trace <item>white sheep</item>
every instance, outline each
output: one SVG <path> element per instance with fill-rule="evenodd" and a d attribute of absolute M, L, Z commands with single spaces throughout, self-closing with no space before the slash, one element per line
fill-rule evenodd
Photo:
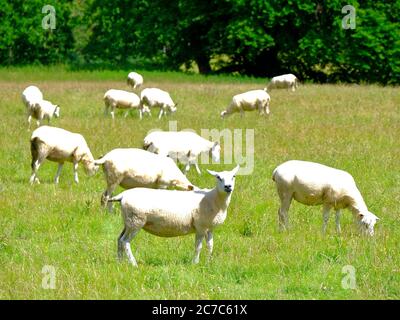
<path fill-rule="evenodd" d="M 158 118 L 161 119 L 162 115 L 166 115 L 168 110 L 172 113 L 176 112 L 177 108 L 176 109 L 177 104 L 174 103 L 171 97 L 168 92 L 162 90 L 157 88 L 147 88 L 142 91 L 140 96 L 142 105 L 147 106 L 151 109 L 154 108 L 160 108 L 160 112 Z"/>
<path fill-rule="evenodd" d="M 169 190 L 158 190 L 142 188 L 127 190 L 109 200 L 110 201 L 120 201 L 124 223 L 124 228 L 118 239 L 118 258 L 122 259 L 124 250 L 132 266 L 138 266 L 130 247 L 130 242 L 133 238 L 142 228 L 152 234 L 163 237 L 175 237 L 195 233 L 195 255 L 192 263 L 198 263 L 204 237 L 211 257 L 213 246 L 213 230 L 225 221 L 235 182 L 235 176 L 240 166 L 238 166 L 231 171 L 216 172 L 207 170 L 216 177 L 216 187 L 210 190 L 183 191 Z"/>
<path fill-rule="evenodd" d="M 260 115 L 264 114 L 267 115 L 270 113 L 269 105 L 271 99 L 268 93 L 264 90 L 252 90 L 250 91 L 236 95 L 233 97 L 231 102 L 227 109 L 227 110 L 221 112 L 221 117 L 223 118 L 231 114 L 238 112 L 243 116 L 245 111 L 249 111 L 258 110 Z"/>
<path fill-rule="evenodd" d="M 179 131 L 181 132 L 167 131 L 155 131 L 144 137 L 144 149 L 157 154 L 168 156 L 176 161 L 185 164 L 184 174 L 185 174 L 190 170 L 190 165 L 194 165 L 199 175 L 202 174 L 198 166 L 198 157 L 202 154 L 210 154 L 214 162 L 220 162 L 220 154 L 221 148 L 219 142 L 212 142 L 200 136 L 193 132 Z"/>
<path fill-rule="evenodd" d="M 352 212 L 362 231 L 372 236 L 374 233 L 374 225 L 379 218 L 369 211 L 360 193 L 352 176 L 347 172 L 316 163 L 296 160 L 292 160 L 279 165 L 273 172 L 273 181 L 275 181 L 281 204 L 278 212 L 279 218 L 280 229 L 287 228 L 288 224 L 288 212 L 292 199 L 306 205 L 323 205 L 323 226 L 322 230 L 324 234 L 328 223 L 330 208 L 336 210 L 336 229 L 339 234 L 341 230 L 340 225 L 340 217 L 341 209 L 347 208 Z"/>
<path fill-rule="evenodd" d="M 37 176 L 37 172 L 40 166 L 45 159 L 59 163 L 57 173 L 54 180 L 56 184 L 58 183 L 60 174 L 65 161 L 73 162 L 74 174 L 74 179 L 77 184 L 79 182 L 77 170 L 79 162 L 81 161 L 88 175 L 92 175 L 97 171 L 92 154 L 83 136 L 79 134 L 70 132 L 64 129 L 48 126 L 42 126 L 33 131 L 30 142 L 31 146 L 32 164 L 31 162 L 32 174 L 30 178 L 31 185 L 35 182 L 40 183 Z"/>
<path fill-rule="evenodd" d="M 140 187 L 153 188 L 160 188 L 175 187 L 184 190 L 192 190 L 196 187 L 186 178 L 176 165 L 172 159 L 149 152 L 144 150 L 132 148 L 120 148 L 111 151 L 98 160 L 94 162 L 97 165 L 102 165 L 107 184 L 107 188 L 103 194 L 101 202 L 104 207 L 107 203 L 107 201 L 117 186 L 121 186 L 125 189 Z M 113 206 L 110 204 L 108 208 L 111 212 Z"/>
<path fill-rule="evenodd" d="M 134 72 L 130 72 L 128 75 L 127 80 L 127 84 L 133 88 L 133 89 L 140 88 L 141 85 L 142 87 L 143 81 L 143 76 L 138 73 Z"/>
<path fill-rule="evenodd" d="M 40 126 L 42 121 L 47 118 L 49 124 L 53 116 L 57 118 L 59 118 L 60 114 L 60 107 L 57 105 L 52 104 L 50 101 L 44 100 L 39 100 L 41 101 L 34 102 L 30 108 L 29 110 L 30 114 L 30 117 L 28 118 L 29 128 L 30 126 L 31 117 L 37 119 L 37 126 Z"/>
<path fill-rule="evenodd" d="M 113 120 L 114 118 L 114 113 L 116 108 L 122 109 L 126 109 L 125 117 L 127 117 L 130 110 L 135 109 L 139 110 L 140 119 L 142 119 L 142 115 L 146 112 L 148 113 L 151 111 L 146 107 L 142 107 L 141 101 L 139 97 L 135 93 L 129 92 L 123 90 L 109 89 L 105 94 L 103 98 L 105 105 L 105 114 L 107 114 L 109 109 Z"/>
<path fill-rule="evenodd" d="M 273 77 L 267 86 L 268 92 L 272 89 L 290 89 L 294 92 L 298 87 L 298 80 L 296 76 L 292 74 L 285 74 L 279 76 Z"/>

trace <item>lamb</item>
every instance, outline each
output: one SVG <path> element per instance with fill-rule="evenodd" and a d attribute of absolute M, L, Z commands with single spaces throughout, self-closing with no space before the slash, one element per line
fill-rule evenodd
<path fill-rule="evenodd" d="M 147 106 L 151 109 L 152 108 L 160 108 L 160 112 L 158 118 L 161 119 L 162 115 L 166 115 L 168 110 L 172 113 L 176 112 L 177 108 L 176 109 L 177 104 L 174 103 L 168 92 L 162 90 L 157 88 L 147 88 L 142 91 L 140 96 L 142 105 Z"/>
<path fill-rule="evenodd" d="M 130 241 L 142 228 L 149 233 L 162 237 L 175 237 L 195 233 L 195 252 L 193 263 L 198 264 L 203 241 L 206 237 L 206 243 L 211 257 L 213 249 L 213 230 L 225 221 L 235 182 L 235 176 L 240 167 L 238 166 L 231 171 L 216 172 L 208 170 L 209 173 L 216 177 L 216 187 L 210 190 L 206 189 L 193 191 L 159 190 L 140 188 L 125 191 L 109 200 L 121 202 L 121 206 L 124 223 L 124 228 L 118 239 L 118 258 L 122 259 L 124 250 L 131 264 L 136 267 L 137 263 L 130 248 Z"/>
<path fill-rule="evenodd" d="M 190 165 L 194 165 L 198 173 L 201 174 L 197 161 L 200 154 L 211 154 L 213 161 L 218 163 L 220 160 L 220 154 L 221 148 L 219 142 L 212 142 L 200 136 L 193 132 L 188 132 L 182 131 L 178 132 L 168 131 L 154 131 L 145 137 L 144 142 L 144 149 L 154 153 L 170 157 L 176 161 L 179 161 L 185 164 L 184 173 L 185 174 L 189 171 Z"/>
<path fill-rule="evenodd" d="M 285 74 L 279 76 L 273 77 L 267 87 L 268 91 L 272 89 L 283 89 L 285 88 L 290 89 L 294 92 L 298 87 L 298 80 L 296 76 L 292 74 Z"/>
<path fill-rule="evenodd" d="M 196 187 L 183 175 L 172 159 L 143 150 L 132 148 L 125 149 L 121 148 L 112 150 L 100 159 L 93 162 L 97 165 L 102 165 L 106 177 L 107 187 L 101 199 L 102 206 L 106 205 L 109 198 L 117 186 L 119 185 L 125 189 L 140 187 L 153 188 L 160 188 L 175 187 L 184 190 L 192 190 Z M 112 211 L 112 204 L 109 204 L 108 209 Z"/>
<path fill-rule="evenodd" d="M 58 184 L 61 171 L 65 161 L 73 162 L 74 174 L 74 180 L 77 184 L 79 182 L 77 170 L 79 162 L 82 162 L 87 174 L 92 176 L 98 169 L 94 163 L 94 159 L 86 142 L 83 136 L 79 134 L 70 132 L 64 129 L 48 126 L 42 126 L 33 131 L 30 142 L 31 146 L 32 161 L 31 165 L 32 169 L 32 174 L 30 178 L 31 185 L 35 182 L 40 183 L 37 176 L 37 172 L 40 166 L 45 159 L 59 163 L 58 168 L 54 181 L 57 185 Z"/>
<path fill-rule="evenodd" d="M 139 74 L 135 72 L 130 72 L 128 75 L 127 80 L 127 84 L 131 86 L 133 89 L 140 88 L 140 87 L 143 83 L 143 79 L 142 75 Z"/>
<path fill-rule="evenodd" d="M 142 107 L 142 105 L 139 97 L 134 93 L 129 92 L 121 90 L 109 89 L 105 94 L 103 99 L 105 104 L 105 114 L 107 114 L 109 109 L 111 109 L 111 115 L 113 120 L 114 117 L 115 108 L 124 109 L 128 109 L 125 114 L 126 118 L 130 110 L 135 109 L 139 110 L 140 119 L 142 119 L 142 115 L 146 112 L 148 113 L 151 111 L 146 107 Z"/>
<path fill-rule="evenodd" d="M 338 233 L 341 233 L 340 220 L 341 209 L 346 208 L 350 210 L 358 223 L 361 231 L 372 236 L 374 233 L 374 226 L 379 218 L 369 211 L 359 191 L 353 178 L 349 173 L 320 164 L 311 162 L 292 160 L 279 165 L 273 172 L 273 181 L 275 181 L 281 204 L 278 212 L 280 229 L 288 228 L 288 212 L 292 199 L 306 205 L 323 205 L 323 224 L 322 231 L 325 233 L 331 207 L 336 210 L 336 228 Z"/>
<path fill-rule="evenodd" d="M 26 107 L 28 120 L 28 128 L 30 128 L 32 116 L 38 120 L 37 125 L 39 126 L 44 118 L 47 118 L 49 122 L 54 114 L 57 118 L 59 115 L 59 111 L 60 111 L 59 107 L 46 100 L 43 100 L 43 95 L 39 88 L 35 86 L 30 86 L 25 88 L 22 94 L 22 101 Z"/>
<path fill-rule="evenodd" d="M 32 115 L 36 120 L 37 118 L 37 126 L 40 126 L 43 119 L 47 119 L 49 124 L 53 116 L 57 118 L 59 118 L 60 114 L 60 107 L 57 105 L 52 104 L 50 101 L 44 100 L 39 100 L 41 101 L 34 102 L 29 110 L 30 114 L 30 117 L 28 118 L 29 128 Z"/>
<path fill-rule="evenodd" d="M 231 114 L 236 112 L 240 112 L 243 118 L 245 111 L 252 111 L 257 109 L 260 115 L 264 114 L 268 115 L 270 112 L 269 106 L 271 98 L 270 97 L 266 90 L 253 90 L 237 95 L 233 97 L 232 101 L 226 110 L 221 112 L 221 117 L 223 118 Z"/>

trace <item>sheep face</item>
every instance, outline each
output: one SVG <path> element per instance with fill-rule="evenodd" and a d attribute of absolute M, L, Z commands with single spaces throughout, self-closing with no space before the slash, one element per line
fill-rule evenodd
<path fill-rule="evenodd" d="M 211 155 L 214 162 L 219 163 L 220 161 L 220 155 L 221 147 L 219 143 L 217 142 L 215 142 L 215 143 L 211 150 Z"/>
<path fill-rule="evenodd" d="M 220 115 L 222 117 L 220 118 L 225 118 L 227 115 L 227 111 L 222 111 Z"/>
<path fill-rule="evenodd" d="M 370 212 L 365 213 L 367 214 L 360 213 L 358 217 L 359 217 L 359 223 L 361 232 L 367 235 L 372 236 L 374 235 L 374 227 L 379 218 L 372 213 Z"/>
<path fill-rule="evenodd" d="M 216 171 L 207 170 L 210 174 L 216 177 L 217 183 L 217 190 L 221 193 L 225 193 L 229 194 L 233 192 L 235 183 L 235 178 L 238 171 L 240 167 L 236 166 L 233 170 L 229 171 L 215 172 Z"/>
<path fill-rule="evenodd" d="M 177 109 L 177 104 L 173 105 L 171 105 L 169 106 L 169 110 L 171 113 L 175 113 Z"/>
<path fill-rule="evenodd" d="M 96 174 L 99 168 L 99 166 L 94 164 L 94 162 L 90 161 L 92 162 L 84 163 L 84 165 L 85 171 L 88 176 L 92 176 Z"/>

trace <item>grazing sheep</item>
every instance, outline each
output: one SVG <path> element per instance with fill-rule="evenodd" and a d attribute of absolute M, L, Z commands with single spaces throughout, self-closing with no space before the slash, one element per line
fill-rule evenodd
<path fill-rule="evenodd" d="M 77 184 L 79 182 L 77 170 L 79 161 L 81 162 L 86 170 L 87 174 L 92 175 L 97 171 L 97 167 L 94 164 L 94 159 L 83 136 L 79 134 L 70 132 L 66 130 L 59 128 L 47 126 L 42 126 L 33 131 L 30 142 L 31 146 L 32 161 L 31 165 L 32 169 L 32 174 L 30 178 L 31 185 L 35 182 L 39 183 L 37 172 L 42 162 L 46 159 L 59 163 L 57 173 L 54 180 L 56 184 L 59 182 L 59 178 L 64 162 L 67 161 L 72 162 L 74 167 L 74 179 Z"/>
<path fill-rule="evenodd" d="M 143 83 L 143 79 L 142 75 L 139 74 L 135 72 L 130 72 L 128 75 L 127 80 L 127 84 L 131 86 L 134 89 L 139 88 Z"/>
<path fill-rule="evenodd" d="M 194 165 L 198 173 L 201 174 L 197 161 L 200 154 L 205 153 L 211 155 L 214 162 L 219 162 L 220 158 L 220 152 L 221 148 L 219 142 L 212 142 L 200 136 L 193 132 L 188 132 L 182 131 L 178 132 L 170 131 L 155 131 L 146 136 L 144 140 L 144 149 L 157 154 L 171 157 L 175 162 L 179 161 L 185 164 L 184 174 L 185 174 L 190 170 L 190 165 Z"/>
<path fill-rule="evenodd" d="M 172 113 L 176 112 L 177 108 L 176 109 L 177 104 L 174 103 L 168 92 L 162 90 L 157 88 L 147 88 L 142 91 L 140 96 L 141 98 L 142 105 L 147 106 L 151 109 L 152 108 L 160 108 L 160 112 L 158 118 L 161 119 L 162 115 L 166 115 L 168 110 Z"/>
<path fill-rule="evenodd" d="M 226 110 L 221 112 L 221 117 L 223 118 L 231 114 L 236 112 L 240 112 L 243 117 L 245 111 L 249 111 L 258 110 L 260 115 L 264 114 L 267 115 L 270 113 L 269 105 L 271 99 L 268 93 L 264 90 L 253 90 L 241 94 L 235 95 L 232 100 L 232 101 Z"/>
<path fill-rule="evenodd" d="M 52 104 L 50 101 L 45 100 L 41 100 L 34 103 L 33 104 L 30 109 L 30 115 L 31 115 L 28 119 L 29 126 L 30 126 L 30 122 L 32 115 L 36 120 L 37 118 L 37 126 L 40 126 L 43 119 L 47 119 L 49 124 L 53 116 L 57 118 L 59 118 L 60 114 L 60 107 L 57 105 Z"/>
<path fill-rule="evenodd" d="M 337 232 L 340 233 L 340 214 L 341 209 L 348 208 L 353 214 L 360 226 L 360 230 L 372 236 L 374 233 L 374 225 L 379 218 L 369 211 L 358 189 L 352 176 L 347 172 L 316 163 L 303 161 L 292 160 L 279 165 L 273 172 L 273 181 L 275 181 L 281 204 L 279 211 L 278 210 L 280 227 L 282 229 L 288 227 L 288 212 L 292 199 L 306 205 L 323 205 L 323 232 L 325 233 L 326 227 L 329 217 L 330 208 L 336 209 L 336 224 Z"/>
<path fill-rule="evenodd" d="M 105 94 L 103 99 L 105 104 L 105 114 L 107 114 L 109 109 L 111 109 L 111 115 L 114 120 L 114 114 L 115 108 L 124 109 L 128 109 L 125 114 L 126 118 L 130 110 L 135 109 L 139 110 L 140 119 L 142 119 L 142 113 L 151 111 L 146 107 L 142 107 L 142 105 L 139 97 L 134 93 L 129 92 L 121 90 L 109 89 Z"/>
<path fill-rule="evenodd" d="M 284 75 L 273 77 L 270 82 L 267 86 L 268 92 L 272 89 L 286 89 L 284 88 L 290 89 L 294 92 L 298 87 L 298 80 L 296 76 L 292 74 L 284 74 Z"/>
<path fill-rule="evenodd" d="M 93 162 L 97 165 L 102 165 L 106 177 L 107 187 L 103 194 L 101 202 L 104 207 L 107 203 L 107 201 L 117 186 L 119 185 L 125 189 L 140 187 L 153 188 L 159 188 L 176 187 L 185 190 L 193 190 L 194 186 L 183 174 L 176 165 L 172 159 L 149 152 L 144 150 L 132 148 L 124 149 L 113 149 L 100 159 Z M 108 208 L 111 212 L 113 206 L 110 204 Z"/>
<path fill-rule="evenodd" d="M 238 166 L 231 171 L 216 172 L 207 170 L 216 177 L 216 187 L 210 190 L 183 191 L 169 190 L 159 190 L 140 188 L 128 190 L 110 199 L 109 201 L 120 201 L 124 223 L 124 228 L 118 239 L 118 258 L 122 259 L 124 249 L 130 262 L 134 266 L 138 266 L 130 247 L 130 241 L 142 228 L 152 234 L 163 237 L 175 237 L 195 233 L 195 255 L 192 263 L 198 263 L 204 237 L 211 256 L 213 248 L 213 230 L 225 221 L 235 182 L 235 176 L 240 166 Z"/>

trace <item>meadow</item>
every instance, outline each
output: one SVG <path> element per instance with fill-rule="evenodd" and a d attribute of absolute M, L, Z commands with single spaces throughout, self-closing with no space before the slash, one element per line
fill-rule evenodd
<path fill-rule="evenodd" d="M 106 90 L 111 88 L 128 90 L 125 71 L 71 72 L 64 68 L 25 67 L 0 70 L 0 299 L 400 299 L 400 221 L 400 88 L 371 85 L 326 85 L 304 84 L 294 93 L 283 90 L 271 91 L 271 114 L 269 118 L 259 117 L 257 113 L 247 113 L 243 119 L 238 113 L 222 121 L 219 116 L 234 94 L 265 87 L 265 79 L 222 76 L 205 76 L 166 72 L 143 72 L 146 87 L 159 87 L 170 92 L 174 100 L 179 103 L 177 112 L 159 121 L 155 114 L 140 121 L 136 111 L 126 118 L 118 111 L 115 120 L 104 116 L 102 98 Z M 48 99 L 61 106 L 61 117 L 51 124 L 84 135 L 95 158 L 117 147 L 141 147 L 143 139 L 149 130 L 156 128 L 168 130 L 170 120 L 177 121 L 178 130 L 190 128 L 200 133 L 200 129 L 254 129 L 254 172 L 250 175 L 238 176 L 226 222 L 214 233 L 214 256 L 208 261 L 205 245 L 198 265 L 191 264 L 194 248 L 194 236 L 165 239 L 141 231 L 131 244 L 140 268 L 135 269 L 125 261 L 119 264 L 116 257 L 117 238 L 123 227 L 118 204 L 114 213 L 110 214 L 100 208 L 100 198 L 106 183 L 101 170 L 93 177 L 87 177 L 81 165 L 79 171 L 80 184 L 74 184 L 71 164 L 65 165 L 58 186 L 52 184 L 57 165 L 47 160 L 39 170 L 40 185 L 29 186 L 31 156 L 25 111 L 20 95 L 24 88 L 32 84 L 37 85 Z M 291 227 L 288 232 L 278 232 L 278 197 L 270 174 L 277 165 L 289 159 L 298 159 L 318 162 L 348 171 L 352 174 L 370 210 L 380 217 L 372 239 L 358 235 L 350 211 L 343 211 L 341 236 L 336 234 L 332 215 L 325 237 L 321 234 L 322 216 L 321 207 L 309 207 L 293 202 L 289 215 Z M 234 164 L 199 165 L 204 173 L 200 176 L 192 168 L 187 177 L 197 186 L 207 188 L 215 186 L 214 178 L 206 173 L 206 168 L 218 171 L 233 168 Z M 343 266 L 354 266 L 356 285 L 352 290 L 342 286 Z M 56 274 L 55 289 L 42 288 L 45 265 L 54 267 Z"/>

